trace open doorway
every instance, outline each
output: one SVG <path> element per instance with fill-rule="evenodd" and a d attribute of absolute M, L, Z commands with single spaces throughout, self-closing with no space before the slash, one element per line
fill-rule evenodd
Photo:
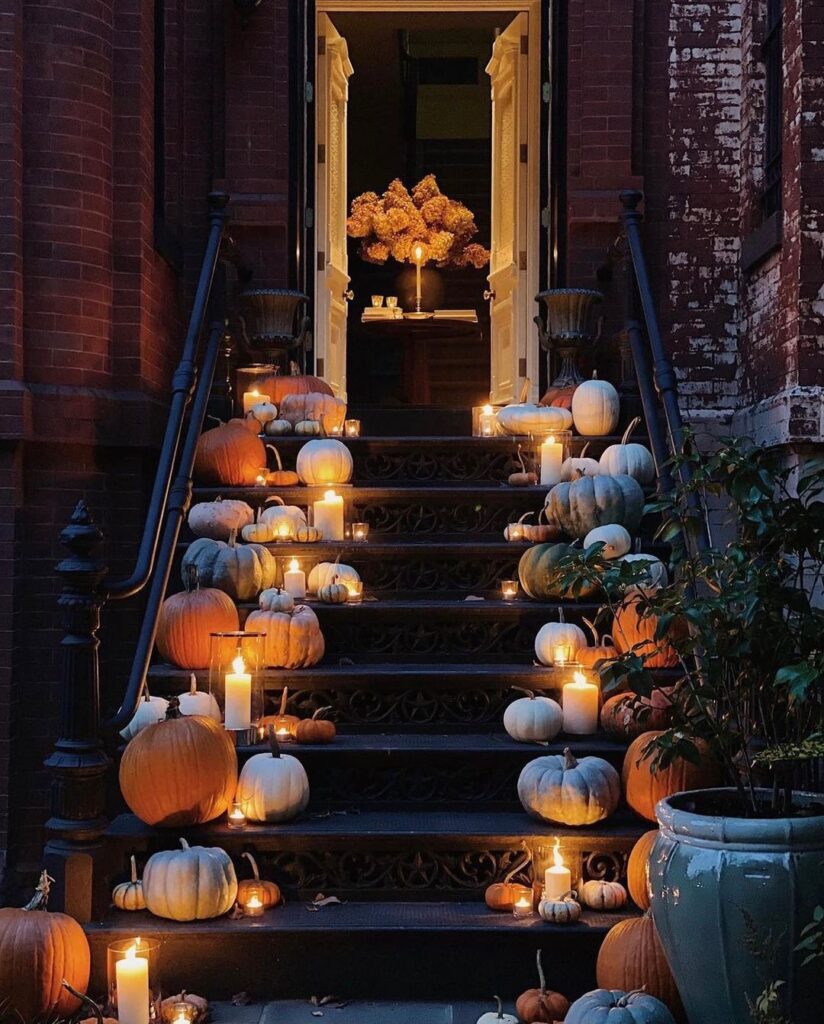
<path fill-rule="evenodd" d="M 506 402 L 515 398 L 526 376 L 537 393 L 537 347 L 533 342 L 534 296 L 539 289 L 541 132 L 540 7 L 538 0 L 475 4 L 405 0 L 392 4 L 317 0 L 315 96 L 316 204 L 315 340 L 317 367 L 337 392 L 358 405 L 402 404 L 464 407 L 486 401 Z M 418 231 L 398 216 L 387 231 L 385 191 L 399 190 L 413 221 L 427 227 L 420 317 L 370 316 L 374 296 L 396 296 L 408 313 L 416 311 L 415 267 L 407 244 Z M 354 200 L 365 195 L 377 200 L 369 238 L 345 224 Z M 455 239 L 446 261 L 441 259 L 443 238 Z M 430 216 L 431 209 L 446 211 L 446 223 Z M 424 207 L 435 180 L 438 198 Z M 475 232 L 461 233 L 469 217 Z"/>

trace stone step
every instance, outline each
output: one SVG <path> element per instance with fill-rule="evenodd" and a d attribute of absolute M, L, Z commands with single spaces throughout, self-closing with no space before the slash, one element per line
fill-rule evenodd
<path fill-rule="evenodd" d="M 488 1001 L 451 1001 L 447 1002 L 397 1001 L 351 1001 L 337 1002 L 333 1000 L 325 1005 L 325 1017 L 344 1024 L 431 1024 L 477 1024 L 477 1019 L 493 1005 Z M 311 1015 L 319 1010 L 317 1002 L 279 999 L 274 1001 L 256 1001 L 249 1005 L 237 1006 L 230 1002 L 210 1003 L 209 1018 L 212 1024 L 306 1024 L 314 1019 Z M 505 1012 L 513 1012 L 514 1001 L 504 1004 Z"/>

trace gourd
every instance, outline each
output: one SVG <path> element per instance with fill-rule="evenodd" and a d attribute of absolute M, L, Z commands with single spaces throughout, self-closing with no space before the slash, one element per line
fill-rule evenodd
<path fill-rule="evenodd" d="M 521 771 L 517 785 L 517 792 L 522 805 L 528 814 L 541 820 L 574 826 L 594 824 L 610 816 L 617 808 L 621 794 L 620 780 L 616 769 L 601 757 L 588 756 L 577 760 L 567 747 L 561 755 L 548 755 L 529 762 Z"/>
<path fill-rule="evenodd" d="M 312 609 L 304 605 L 288 607 L 281 591 L 263 591 L 259 600 L 260 608 L 251 612 L 247 618 L 245 626 L 246 631 L 266 633 L 263 643 L 263 656 L 265 665 L 272 668 L 293 669 L 309 667 L 318 663 L 324 655 L 325 643 L 317 616 Z"/>
<path fill-rule="evenodd" d="M 641 918 L 628 918 L 614 925 L 603 940 L 596 962 L 596 981 L 600 988 L 629 992 L 643 989 L 647 994 L 661 1000 L 676 1018 L 683 1018 L 683 1010 L 676 986 L 651 916 L 647 911 Z M 693 940 L 700 941 L 700 936 L 696 935 Z"/>
<path fill-rule="evenodd" d="M 328 436 L 337 430 L 342 431 L 346 413 L 346 402 L 337 397 L 319 392 L 309 392 L 305 393 L 287 395 L 280 401 L 280 417 L 297 426 L 300 422 L 311 421 L 319 422 L 319 431 Z"/>
<path fill-rule="evenodd" d="M 670 723 L 672 702 L 664 690 L 655 689 L 648 698 L 629 693 L 617 694 L 607 699 L 602 706 L 600 717 L 601 728 L 609 735 L 620 739 L 631 740 L 649 730 L 666 729 Z"/>
<path fill-rule="evenodd" d="M 160 851 L 152 855 L 145 864 L 143 880 L 147 909 L 155 916 L 182 922 L 216 918 L 228 912 L 233 906 L 237 897 L 238 885 L 232 860 L 224 850 L 216 847 L 189 846 L 187 840 L 180 838 L 181 849 Z"/>
<path fill-rule="evenodd" d="M 511 473 L 508 477 L 507 481 L 510 486 L 533 486 L 537 484 L 538 478 L 536 473 L 532 471 L 527 471 L 520 445 L 520 443 L 517 448 L 517 456 L 520 466 L 520 472 Z"/>
<path fill-rule="evenodd" d="M 337 561 L 333 562 L 324 561 L 317 564 L 310 571 L 307 582 L 307 588 L 310 594 L 317 594 L 320 587 L 332 582 L 333 577 L 337 577 L 338 581 L 343 583 L 360 581 L 360 577 L 357 571 L 352 567 Z"/>
<path fill-rule="evenodd" d="M 538 403 L 541 405 L 571 409 L 572 398 L 577 388 L 577 383 L 558 386 L 550 386 Z"/>
<path fill-rule="evenodd" d="M 619 882 L 602 880 L 589 880 L 583 884 L 579 892 L 581 902 L 592 909 L 600 911 L 612 911 L 620 909 L 627 904 L 627 891 Z"/>
<path fill-rule="evenodd" d="M 619 524 L 610 524 L 592 529 L 584 538 L 584 550 L 597 543 L 604 544 L 601 553 L 602 557 L 608 560 L 619 559 L 632 550 L 632 539 L 628 531 Z"/>
<path fill-rule="evenodd" d="M 644 494 L 639 484 L 632 477 L 603 475 L 589 476 L 579 475 L 574 481 L 556 484 L 548 494 L 546 503 L 548 519 L 555 521 L 567 535 L 577 538 L 584 538 L 597 527 L 614 524 L 622 525 L 630 534 L 636 533 L 640 524 L 644 507 Z"/>
<path fill-rule="evenodd" d="M 720 765 L 713 757 L 705 741 L 698 739 L 694 741 L 699 753 L 699 763 L 695 764 L 681 757 L 675 757 L 667 767 L 659 767 L 653 771 L 654 755 L 645 756 L 644 752 L 651 742 L 662 734 L 662 730 L 650 730 L 637 737 L 627 749 L 623 763 L 622 776 L 627 804 L 639 815 L 652 822 L 656 821 L 655 808 L 659 801 L 676 793 L 718 786 L 721 781 Z"/>
<path fill-rule="evenodd" d="M 275 612 L 292 612 L 295 607 L 295 601 L 291 594 L 280 588 L 270 588 L 261 592 L 259 596 L 259 607 L 263 610 Z"/>
<path fill-rule="evenodd" d="M 603 1024 L 607 1021 L 611 1024 L 675 1024 L 674 1018 L 663 1002 L 641 990 L 628 992 L 600 988 L 587 993 L 574 1002 L 564 1020 L 564 1024 Z"/>
<path fill-rule="evenodd" d="M 563 607 L 558 608 L 558 623 L 551 622 L 544 624 L 539 630 L 535 639 L 534 648 L 536 657 L 540 663 L 546 666 L 554 666 L 556 647 L 567 647 L 567 661 L 575 661 L 578 649 L 587 645 L 586 637 L 583 631 L 577 625 L 565 622 Z"/>
<path fill-rule="evenodd" d="M 542 898 L 538 904 L 538 913 L 541 918 L 548 923 L 559 925 L 575 924 L 580 918 L 582 910 L 580 903 L 575 898 L 575 892 L 570 891 L 558 898 Z"/>
<path fill-rule="evenodd" d="M 44 869 L 41 874 L 34 896 L 24 908 L 0 908 L 0 995 L 24 1022 L 38 1018 L 68 1017 L 78 1009 L 81 1000 L 63 987 L 64 978 L 79 993 L 85 993 L 89 980 L 91 958 L 89 945 L 83 930 L 77 921 L 65 914 L 48 912 L 47 905 L 52 880 Z"/>
<path fill-rule="evenodd" d="M 660 833 L 657 827 L 646 832 L 637 840 L 630 853 L 627 865 L 627 884 L 630 896 L 635 904 L 642 910 L 648 910 L 651 902 L 649 884 L 649 862 L 653 847 Z"/>
<path fill-rule="evenodd" d="M 217 497 L 214 501 L 202 502 L 193 505 L 188 514 L 188 525 L 196 537 L 204 537 L 215 540 L 227 540 L 232 530 L 239 531 L 254 520 L 254 511 L 245 501 Z"/>
<path fill-rule="evenodd" d="M 209 1010 L 209 1002 L 204 998 L 184 990 L 178 993 L 161 1000 L 161 1018 L 162 1024 L 174 1024 L 177 1013 L 176 1004 L 185 1003 L 194 1008 L 196 1022 L 201 1022 L 205 1020 Z"/>
<path fill-rule="evenodd" d="M 322 716 L 330 711 L 332 707 L 322 707 L 315 710 L 311 718 L 298 721 L 293 733 L 296 743 L 309 744 L 327 744 L 333 742 L 336 736 L 336 727 L 334 722 Z"/>
<path fill-rule="evenodd" d="M 280 405 L 286 396 L 313 393 L 332 395 L 333 391 L 329 384 L 319 377 L 312 375 L 284 375 L 274 374 L 263 379 L 257 386 L 260 393 L 269 395 L 272 402 Z"/>
<path fill-rule="evenodd" d="M 299 543 L 313 543 L 323 540 L 323 531 L 315 526 L 307 526 L 298 526 L 295 532 L 294 540 Z"/>
<path fill-rule="evenodd" d="M 649 449 L 642 444 L 629 442 L 630 437 L 641 421 L 641 417 L 636 417 L 628 425 L 619 444 L 607 447 L 602 454 L 600 460 L 601 471 L 607 474 L 623 474 L 631 476 L 643 485 L 652 483 L 655 478 L 655 464 Z"/>
<path fill-rule="evenodd" d="M 553 699 L 536 695 L 530 691 L 525 691 L 527 696 L 516 700 L 509 704 L 505 710 L 503 720 L 505 731 L 514 739 L 521 742 L 545 742 L 554 739 L 562 729 L 563 717 L 560 705 Z"/>
<path fill-rule="evenodd" d="M 580 647 L 576 654 L 576 660 L 585 667 L 590 668 L 598 667 L 601 662 L 614 659 L 618 654 L 611 637 L 607 635 L 599 636 L 596 627 L 590 620 L 583 618 L 583 622 L 587 625 L 593 637 L 594 645 Z"/>
<path fill-rule="evenodd" d="M 306 515 L 301 507 L 294 505 L 286 505 L 282 498 L 274 495 L 266 499 L 265 506 L 260 512 L 260 522 L 267 524 L 272 523 L 278 525 L 287 522 L 293 530 L 300 526 L 305 526 L 307 522 Z"/>
<path fill-rule="evenodd" d="M 500 996 L 493 996 L 497 1006 L 497 1011 L 482 1014 L 478 1019 L 477 1024 L 519 1024 L 518 1020 L 515 1016 L 503 1012 L 503 1005 Z"/>
<path fill-rule="evenodd" d="M 222 722 L 222 717 L 219 705 L 211 693 L 197 690 L 197 677 L 192 673 L 190 677 L 190 686 L 189 691 L 180 695 L 178 699 L 181 714 L 185 716 L 201 716 L 210 718 L 217 722 Z"/>
<path fill-rule="evenodd" d="M 261 879 L 257 862 L 253 855 L 249 851 L 244 851 L 241 856 L 249 862 L 253 875 L 252 880 L 242 880 L 238 881 L 237 901 L 243 906 L 251 896 L 257 894 L 266 909 L 276 906 L 281 902 L 282 896 L 279 886 L 274 882 Z"/>
<path fill-rule="evenodd" d="M 189 546 L 182 560 L 182 573 L 184 581 L 188 578 L 190 567 L 194 567 L 202 584 L 222 591 L 235 601 L 241 602 L 254 599 L 262 589 L 272 587 L 276 581 L 278 566 L 273 556 L 263 545 L 256 543 L 237 545 L 234 530 L 227 543 L 200 538 Z"/>
<path fill-rule="evenodd" d="M 568 1000 L 560 993 L 547 989 L 544 971 L 542 965 L 542 950 L 538 949 L 536 953 L 536 961 L 539 980 L 539 987 L 526 990 L 516 999 L 516 1012 L 519 1018 L 532 1024 L 551 1024 L 555 1022 L 564 1020 L 570 1005 Z"/>
<path fill-rule="evenodd" d="M 116 908 L 125 911 L 142 911 L 146 906 L 142 883 L 137 874 L 136 858 L 133 853 L 130 857 L 130 880 L 114 886 L 112 893 L 112 902 Z"/>
<path fill-rule="evenodd" d="M 322 428 L 320 422 L 316 420 L 299 420 L 294 427 L 294 433 L 298 436 L 304 436 L 317 437 L 322 434 Z"/>
<path fill-rule="evenodd" d="M 277 420 L 278 414 L 278 410 L 277 406 L 270 402 L 259 402 L 252 406 L 246 414 L 246 419 L 252 421 L 258 428 L 263 429 L 269 423 Z"/>
<path fill-rule="evenodd" d="M 236 606 L 229 596 L 220 589 L 200 587 L 199 573 L 196 565 L 190 563 L 183 575 L 185 590 L 166 598 L 160 608 L 156 638 L 157 649 L 164 660 L 184 669 L 198 669 L 208 667 L 210 658 L 210 633 L 215 632 L 231 632 L 239 629 L 239 620 Z"/>
<path fill-rule="evenodd" d="M 642 580 L 627 587 L 627 593 L 639 593 L 649 595 L 661 587 L 666 586 L 668 582 L 668 576 L 666 568 L 662 561 L 653 555 L 640 552 L 632 552 L 622 556 L 618 561 L 646 565 L 645 575 Z"/>
<path fill-rule="evenodd" d="M 529 390 L 529 379 L 525 379 L 522 389 L 519 402 L 505 406 L 497 412 L 497 421 L 501 429 L 508 435 L 529 435 L 544 436 L 556 432 L 567 430 L 572 426 L 573 418 L 569 410 L 552 406 L 540 406 L 526 401 Z"/>
<path fill-rule="evenodd" d="M 557 540 L 562 536 L 562 532 L 558 526 L 552 523 L 541 523 L 540 519 L 544 514 L 544 508 L 538 514 L 539 522 L 532 524 L 524 521 L 535 513 L 531 511 L 526 512 L 518 519 L 516 524 L 510 523 L 504 528 L 504 538 L 508 541 L 514 541 L 521 540 L 533 543 L 540 543 Z M 516 525 L 521 529 L 515 529 Z"/>
<path fill-rule="evenodd" d="M 289 755 L 281 755 L 274 733 L 270 731 L 270 753 L 254 754 L 243 766 L 238 784 L 236 798 L 246 809 L 247 816 L 251 821 L 268 822 L 280 822 L 290 820 L 303 811 L 309 803 L 309 783 L 304 767 L 298 759 Z"/>
<path fill-rule="evenodd" d="M 519 581 L 526 595 L 534 600 L 553 600 L 569 598 L 573 596 L 570 590 L 562 586 L 561 580 L 564 572 L 560 567 L 561 561 L 571 555 L 578 553 L 574 547 L 564 543 L 546 543 L 535 545 L 524 551 L 519 561 L 518 570 Z M 596 593 L 597 584 L 585 582 L 580 588 L 575 596 L 586 597 Z"/>
<path fill-rule="evenodd" d="M 148 685 L 144 682 L 143 696 L 133 717 L 129 723 L 120 733 L 121 737 L 128 742 L 133 739 L 146 728 L 164 720 L 168 709 L 169 702 L 164 698 L 151 696 L 148 689 Z"/>
<path fill-rule="evenodd" d="M 273 453 L 277 466 L 277 470 L 271 470 L 266 472 L 266 483 L 272 486 L 285 487 L 297 486 L 300 483 L 298 475 L 294 470 L 284 470 L 282 459 L 279 452 L 275 446 L 271 444 L 267 444 L 265 448 Z"/>
<path fill-rule="evenodd" d="M 593 372 L 593 378 L 579 384 L 572 399 L 571 408 L 573 422 L 578 433 L 584 436 L 610 435 L 617 425 L 620 413 L 620 399 L 617 390 L 609 382 L 598 379 L 597 372 Z"/>
<path fill-rule="evenodd" d="M 292 425 L 289 421 L 282 419 L 276 419 L 265 423 L 263 431 L 266 436 L 275 437 L 284 436 L 292 433 L 293 429 Z"/>
<path fill-rule="evenodd" d="M 331 582 L 325 584 L 319 587 L 317 591 L 317 599 L 324 603 L 335 604 L 346 603 L 348 599 L 348 589 L 346 585 L 338 581 L 338 577 L 334 576 Z"/>
<path fill-rule="evenodd" d="M 658 615 L 642 606 L 640 595 L 630 593 L 616 608 L 613 620 L 613 638 L 619 653 L 633 652 L 641 656 L 647 669 L 661 669 L 675 667 L 679 661 L 679 654 L 666 637 L 656 639 Z"/>
<path fill-rule="evenodd" d="M 220 724 L 209 718 L 180 715 L 178 698 L 172 697 L 165 720 L 145 729 L 128 744 L 122 756 L 119 772 L 120 788 L 127 805 L 143 822 L 151 826 L 184 826 L 205 823 L 225 813 L 233 797 L 237 781 L 237 760 L 232 740 Z"/>
<path fill-rule="evenodd" d="M 591 445 L 588 441 L 583 447 L 579 456 L 571 456 L 566 458 L 563 463 L 561 469 L 561 481 L 566 482 L 574 480 L 580 475 L 598 475 L 601 471 L 599 461 L 593 458 L 586 457 L 586 453 Z"/>
<path fill-rule="evenodd" d="M 286 506 L 281 498 L 273 496 L 268 498 L 266 507 L 258 510 L 255 523 L 245 526 L 242 532 L 243 540 L 250 543 L 264 544 L 291 541 L 299 527 L 306 525 L 306 516 L 302 509 L 297 506 Z M 274 501 L 277 505 L 269 505 Z"/>
<path fill-rule="evenodd" d="M 254 484 L 259 474 L 266 468 L 266 457 L 265 448 L 256 431 L 256 425 L 243 420 L 233 419 L 201 434 L 197 444 L 193 474 L 196 480 L 205 484 L 232 486 L 249 486 Z"/>
<path fill-rule="evenodd" d="M 526 850 L 522 859 L 518 860 L 501 882 L 492 883 L 486 888 L 484 896 L 486 905 L 493 911 L 512 912 L 514 905 L 520 898 L 532 898 L 532 889 L 531 885 L 516 883 L 512 879 L 526 868 L 532 860 L 530 851 Z"/>
<path fill-rule="evenodd" d="M 295 715 L 287 714 L 288 694 L 288 687 L 284 685 L 281 695 L 278 712 L 274 715 L 263 716 L 260 725 L 266 733 L 272 732 L 276 737 L 287 733 L 291 738 L 300 719 Z"/>
<path fill-rule="evenodd" d="M 350 451 L 344 443 L 334 438 L 329 438 L 309 441 L 301 447 L 296 460 L 296 470 L 302 484 L 323 486 L 346 483 L 351 479 L 353 471 L 353 461 Z"/>

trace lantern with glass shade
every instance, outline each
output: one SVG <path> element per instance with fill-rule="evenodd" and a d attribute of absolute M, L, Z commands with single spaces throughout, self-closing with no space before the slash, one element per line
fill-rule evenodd
<path fill-rule="evenodd" d="M 256 742 L 257 728 L 263 713 L 263 644 L 266 634 L 261 632 L 230 631 L 210 633 L 209 689 L 221 712 L 224 727 L 233 737 L 236 743 L 243 745 Z"/>

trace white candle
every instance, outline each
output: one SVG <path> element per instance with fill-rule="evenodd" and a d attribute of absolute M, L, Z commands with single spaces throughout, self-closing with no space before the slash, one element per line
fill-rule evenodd
<path fill-rule="evenodd" d="M 117 1012 L 119 1024 L 149 1024 L 149 989 L 148 958 L 137 956 L 137 941 L 127 950 L 124 957 L 116 962 L 115 967 L 117 999 Z"/>
<path fill-rule="evenodd" d="M 335 490 L 327 490 L 323 499 L 314 502 L 313 506 L 314 512 L 314 525 L 322 531 L 324 540 L 344 540 L 344 504 L 343 497 L 336 494 Z"/>
<path fill-rule="evenodd" d="M 423 256 L 423 246 L 419 243 L 414 246 L 413 255 L 416 266 L 416 311 L 421 312 L 421 267 Z"/>
<path fill-rule="evenodd" d="M 599 710 L 599 687 L 587 681 L 583 673 L 576 671 L 574 675 L 574 681 L 564 685 L 562 702 L 563 708 L 563 731 L 570 734 L 589 735 L 597 733 Z"/>
<path fill-rule="evenodd" d="M 271 400 L 269 395 L 260 393 L 256 388 L 244 393 L 242 397 L 243 403 L 243 411 L 245 416 L 255 405 L 263 403 L 269 403 Z"/>
<path fill-rule="evenodd" d="M 238 655 L 232 662 L 233 671 L 226 674 L 225 681 L 225 705 L 224 720 L 225 728 L 229 730 L 242 730 L 251 728 L 251 674 L 245 671 L 245 664 L 242 656 Z"/>
<path fill-rule="evenodd" d="M 544 898 L 549 900 L 558 899 L 571 890 L 571 872 L 564 864 L 561 856 L 559 843 L 557 839 L 553 850 L 554 864 L 545 870 Z"/>
<path fill-rule="evenodd" d="M 284 574 L 284 582 L 283 589 L 296 600 L 304 600 L 306 596 L 306 579 L 305 572 L 301 570 L 298 561 L 293 558 L 289 564 L 289 568 Z"/>
<path fill-rule="evenodd" d="M 553 486 L 561 481 L 561 468 L 563 460 L 563 444 L 556 442 L 554 437 L 550 436 L 540 446 L 541 462 L 540 484 L 546 486 Z"/>

